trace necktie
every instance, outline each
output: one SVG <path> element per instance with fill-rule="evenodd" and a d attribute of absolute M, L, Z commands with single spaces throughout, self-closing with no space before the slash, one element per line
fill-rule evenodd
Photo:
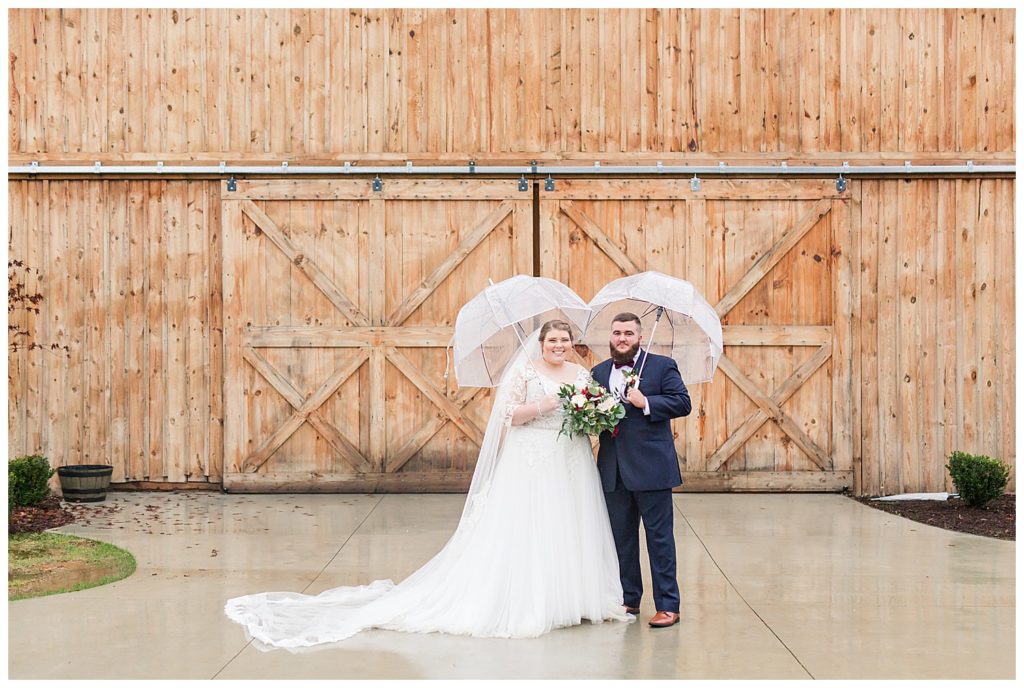
<path fill-rule="evenodd" d="M 624 363 L 613 362 L 613 368 L 618 369 L 624 367 L 628 367 L 632 368 L 634 365 L 634 361 L 631 361 Z"/>

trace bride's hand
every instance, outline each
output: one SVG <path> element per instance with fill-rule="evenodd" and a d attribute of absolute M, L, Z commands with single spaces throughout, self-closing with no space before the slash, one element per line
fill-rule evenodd
<path fill-rule="evenodd" d="M 538 401 L 537 406 L 541 414 L 546 414 L 555 409 L 561 406 L 561 398 L 556 394 L 549 394 Z"/>

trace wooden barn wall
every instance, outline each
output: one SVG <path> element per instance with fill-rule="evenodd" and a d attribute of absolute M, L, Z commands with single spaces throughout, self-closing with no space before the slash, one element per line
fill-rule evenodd
<path fill-rule="evenodd" d="M 59 159 L 104 160 L 248 159 L 291 160 L 382 158 L 580 158 L 649 157 L 806 159 L 869 159 L 915 153 L 914 160 L 949 158 L 1014 159 L 1014 9 L 489 9 L 9 9 L 9 150 L 14 161 Z"/>
<path fill-rule="evenodd" d="M 853 162 L 1015 161 L 1014 9 L 487 9 L 46 9 L 9 9 L 9 163 L 72 161 L 335 161 L 602 160 Z M 38 315 L 17 311 L 10 317 L 39 343 L 67 346 L 69 353 L 19 350 L 10 356 L 9 453 L 46 453 L 55 464 L 113 463 L 115 481 L 220 483 L 223 469 L 222 205 L 217 180 L 9 181 L 9 254 L 41 272 L 28 276 L 27 289 L 44 294 Z M 852 255 L 855 490 L 862 495 L 947 489 L 943 458 L 954 448 L 1015 460 L 1013 180 L 852 181 Z"/>
<path fill-rule="evenodd" d="M 859 494 L 954 491 L 943 465 L 952 450 L 992 455 L 1015 465 L 1015 377 L 1014 180 L 939 180 L 931 181 L 867 181 L 859 183 L 859 227 L 855 226 L 854 264 L 860 267 L 854 286 L 854 403 L 861 432 L 855 435 L 854 455 L 861 457 Z"/>
<path fill-rule="evenodd" d="M 40 453 L 50 457 L 52 465 L 113 464 L 112 481 L 219 482 L 222 468 L 222 333 L 220 231 L 220 188 L 218 182 L 156 181 L 14 181 L 9 184 L 10 255 L 33 269 L 25 291 L 43 294 L 39 315 L 17 310 L 10 319 L 47 350 L 20 350 L 9 356 L 9 455 Z M 52 343 L 69 351 L 51 351 Z"/>
<path fill-rule="evenodd" d="M 19 351 L 10 356 L 9 454 L 41 452 L 56 464 L 112 463 L 115 481 L 220 482 L 222 471 L 223 371 L 219 183 L 213 182 L 157 181 L 13 181 L 9 188 L 11 256 L 39 270 L 26 287 L 44 295 L 39 316 L 16 312 L 11 321 L 30 330 L 35 341 L 69 346 L 69 355 L 47 351 Z M 838 249 L 852 251 L 855 278 L 853 286 L 854 476 L 858 494 L 947 490 L 943 458 L 954 449 L 994 455 L 1015 463 L 1014 235 L 1013 180 L 857 181 L 851 184 L 854 245 Z"/>

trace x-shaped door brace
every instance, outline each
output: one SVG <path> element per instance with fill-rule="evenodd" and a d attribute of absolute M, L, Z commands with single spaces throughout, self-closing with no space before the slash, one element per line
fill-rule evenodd
<path fill-rule="evenodd" d="M 244 345 L 243 356 L 296 410 L 244 463 L 243 470 L 255 471 L 266 462 L 303 423 L 308 421 L 332 445 L 339 455 L 360 472 L 373 472 L 372 463 L 355 448 L 318 410 L 335 392 L 369 357 L 365 350 L 340 368 L 310 397 L 304 397 L 250 345 Z M 385 357 L 439 409 L 440 413 L 405 443 L 388 463 L 387 472 L 396 472 L 410 460 L 449 420 L 478 445 L 482 444 L 482 432 L 463 410 L 483 389 L 461 394 L 453 400 L 435 386 L 406 356 L 390 345 L 384 349 Z M 250 200 L 243 200 L 241 209 L 285 255 L 354 325 L 367 327 L 371 320 L 357 308 L 313 261 L 295 246 L 271 218 Z M 399 327 L 458 266 L 515 208 L 511 202 L 503 201 L 476 224 L 456 248 L 395 310 L 386 320 L 386 326 Z"/>
<path fill-rule="evenodd" d="M 291 383 L 251 346 L 247 345 L 243 347 L 243 358 L 256 370 L 288 401 L 295 411 L 243 462 L 243 471 L 256 472 L 280 448 L 303 423 L 308 421 L 335 450 L 347 462 L 360 473 L 368 473 L 373 471 L 371 462 L 367 460 L 319 410 L 350 376 L 357 371 L 368 358 L 368 353 L 362 349 L 340 367 L 309 397 L 304 397 Z"/>
<path fill-rule="evenodd" d="M 781 410 L 781 405 L 822 365 L 831 357 L 831 337 L 771 395 L 765 395 L 726 355 L 721 357 L 719 367 L 759 407 L 708 459 L 708 471 L 717 471 L 770 417 L 823 471 L 831 468 L 828 454 L 812 441 L 787 414 Z M 752 266 L 715 307 L 720 319 L 730 312 L 815 225 L 831 211 L 831 199 L 821 199 L 763 255 Z M 588 235 L 603 252 L 627 275 L 640 272 L 640 268 L 628 255 L 612 242 L 596 223 L 571 201 L 566 200 L 559 203 L 560 211 Z"/>
<path fill-rule="evenodd" d="M 775 391 L 769 396 L 764 394 L 732 361 L 723 356 L 718 366 L 759 407 L 734 432 L 708 459 L 707 471 L 717 471 L 770 417 L 823 471 L 831 468 L 828 454 L 812 441 L 787 414 L 781 410 L 781 405 L 822 365 L 831 358 L 831 340 L 822 345 L 812 357 L 806 361 Z"/>
<path fill-rule="evenodd" d="M 372 472 L 372 463 L 351 444 L 336 427 L 321 414 L 319 409 L 369 357 L 368 351 L 362 350 L 339 368 L 310 397 L 304 397 L 289 381 L 252 347 L 247 345 L 243 349 L 243 358 L 269 382 L 294 408 L 294 412 L 244 461 L 243 470 L 255 472 L 307 421 L 329 442 L 339 455 L 361 473 Z M 450 420 L 479 446 L 482 442 L 483 434 L 475 423 L 465 415 L 463 408 L 483 390 L 475 390 L 453 401 L 436 389 L 409 359 L 392 347 L 385 347 L 385 357 L 439 408 L 441 413 L 406 442 L 387 467 L 388 472 L 395 472 L 411 459 L 414 454 Z"/>

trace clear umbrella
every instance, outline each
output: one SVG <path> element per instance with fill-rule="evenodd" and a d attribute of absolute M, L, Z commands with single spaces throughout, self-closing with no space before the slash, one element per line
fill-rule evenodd
<path fill-rule="evenodd" d="M 463 306 L 457 315 L 452 343 L 456 379 L 460 387 L 492 387 L 498 385 L 505 370 L 527 338 L 548 320 L 559 319 L 568 322 L 573 331 L 574 339 L 578 341 L 587 327 L 592 310 L 576 293 L 558 281 L 547 278 L 518 275 L 487 287 Z"/>
<path fill-rule="evenodd" d="M 633 312 L 641 318 L 644 336 L 642 348 L 657 354 L 669 356 L 678 364 L 682 378 L 686 384 L 710 382 L 723 352 L 723 340 L 721 323 L 716 311 L 689 282 L 656 271 L 649 271 L 613 280 L 600 290 L 588 304 L 595 310 L 582 342 L 599 351 L 607 345 L 612 319 L 621 312 Z"/>

